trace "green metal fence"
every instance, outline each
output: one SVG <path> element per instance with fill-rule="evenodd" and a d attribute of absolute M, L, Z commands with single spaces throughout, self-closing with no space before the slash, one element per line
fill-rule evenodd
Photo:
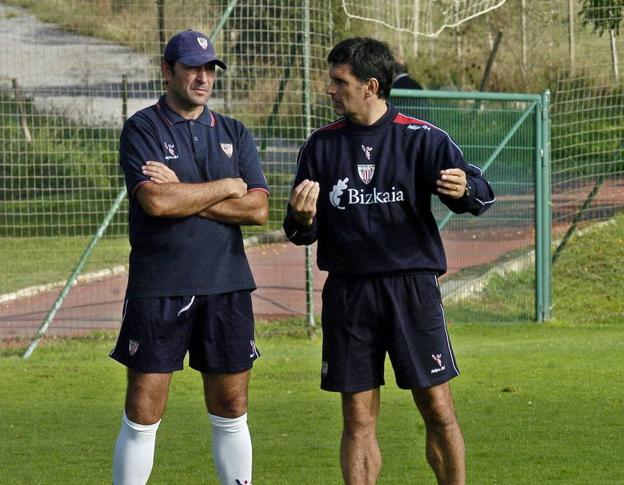
<path fill-rule="evenodd" d="M 550 317 L 551 295 L 550 253 L 551 249 L 550 230 L 551 207 L 550 200 L 549 92 L 540 95 L 522 94 L 393 90 L 392 101 L 401 112 L 427 120 L 449 133 L 462 149 L 468 161 L 482 169 L 493 186 L 497 200 L 493 207 L 481 217 L 453 214 L 435 199 L 434 210 L 445 244 L 450 271 L 441 281 L 449 318 L 461 320 L 468 314 L 474 319 L 494 318 L 499 321 L 530 318 L 543 322 Z M 508 291 L 504 279 L 526 277 L 527 272 L 532 273 L 526 284 L 533 287 L 531 292 L 509 292 L 505 299 L 516 300 L 516 314 L 499 315 L 489 304 L 488 294 Z"/>

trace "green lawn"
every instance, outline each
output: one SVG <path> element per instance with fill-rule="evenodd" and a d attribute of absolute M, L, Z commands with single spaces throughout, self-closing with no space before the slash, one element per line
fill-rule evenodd
<path fill-rule="evenodd" d="M 559 324 L 475 325 L 452 326 L 451 332 L 462 373 L 453 383 L 456 406 L 466 439 L 468 483 L 476 484 L 552 484 L 624 483 L 620 454 L 623 447 L 624 388 L 617 384 L 624 372 L 624 321 L 618 325 L 600 326 Z M 20 349 L 4 349 L 0 355 L 0 449 L 0 484 L 86 484 L 109 483 L 112 450 L 118 429 L 125 387 L 124 369 L 106 356 L 115 341 L 108 336 L 82 340 L 46 341 L 27 362 L 18 357 Z M 339 395 L 319 391 L 320 337 L 306 338 L 300 330 L 292 335 L 267 335 L 273 324 L 261 324 L 259 344 L 263 355 L 255 367 L 251 384 L 249 422 L 254 444 L 254 482 L 272 484 L 324 484 L 341 483 L 337 452 L 340 432 Z M 210 456 L 209 428 L 202 401 L 200 379 L 194 371 L 188 369 L 175 375 L 169 405 L 158 435 L 156 460 L 150 484 L 216 483 Z M 383 392 L 379 436 L 385 463 L 379 483 L 435 483 L 424 458 L 423 427 L 407 392 L 397 390 L 390 372 Z"/>

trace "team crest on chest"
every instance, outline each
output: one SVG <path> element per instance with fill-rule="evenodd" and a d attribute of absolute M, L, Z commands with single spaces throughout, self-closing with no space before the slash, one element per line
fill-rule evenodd
<path fill-rule="evenodd" d="M 358 172 L 359 176 L 364 183 L 368 185 L 372 179 L 375 171 L 375 164 L 358 164 Z"/>
<path fill-rule="evenodd" d="M 233 144 L 229 143 L 221 143 L 220 145 L 224 153 L 230 158 L 232 157 L 233 153 Z"/>

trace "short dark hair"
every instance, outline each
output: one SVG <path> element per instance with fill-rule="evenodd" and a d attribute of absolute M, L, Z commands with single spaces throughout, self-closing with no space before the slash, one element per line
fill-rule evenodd
<path fill-rule="evenodd" d="M 327 60 L 331 65 L 346 64 L 350 65 L 353 74 L 360 82 L 365 82 L 374 77 L 379 81 L 379 97 L 385 99 L 389 97 L 394 75 L 394 58 L 387 43 L 366 37 L 355 37 L 342 40 L 329 52 Z"/>

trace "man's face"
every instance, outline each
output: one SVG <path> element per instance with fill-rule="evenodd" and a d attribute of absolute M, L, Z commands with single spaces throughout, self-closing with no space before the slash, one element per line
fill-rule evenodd
<path fill-rule="evenodd" d="M 167 65 L 163 65 L 163 73 L 164 77 L 167 82 L 167 93 L 177 105 L 186 110 L 191 110 L 205 106 L 211 95 L 216 76 L 216 71 L 215 64 L 211 63 L 195 67 L 187 66 L 177 61 L 172 69 Z"/>
<path fill-rule="evenodd" d="M 367 83 L 362 82 L 353 75 L 350 64 L 335 64 L 330 67 L 329 74 L 330 80 L 325 91 L 331 98 L 336 114 L 352 118 L 364 114 L 367 109 Z"/>

